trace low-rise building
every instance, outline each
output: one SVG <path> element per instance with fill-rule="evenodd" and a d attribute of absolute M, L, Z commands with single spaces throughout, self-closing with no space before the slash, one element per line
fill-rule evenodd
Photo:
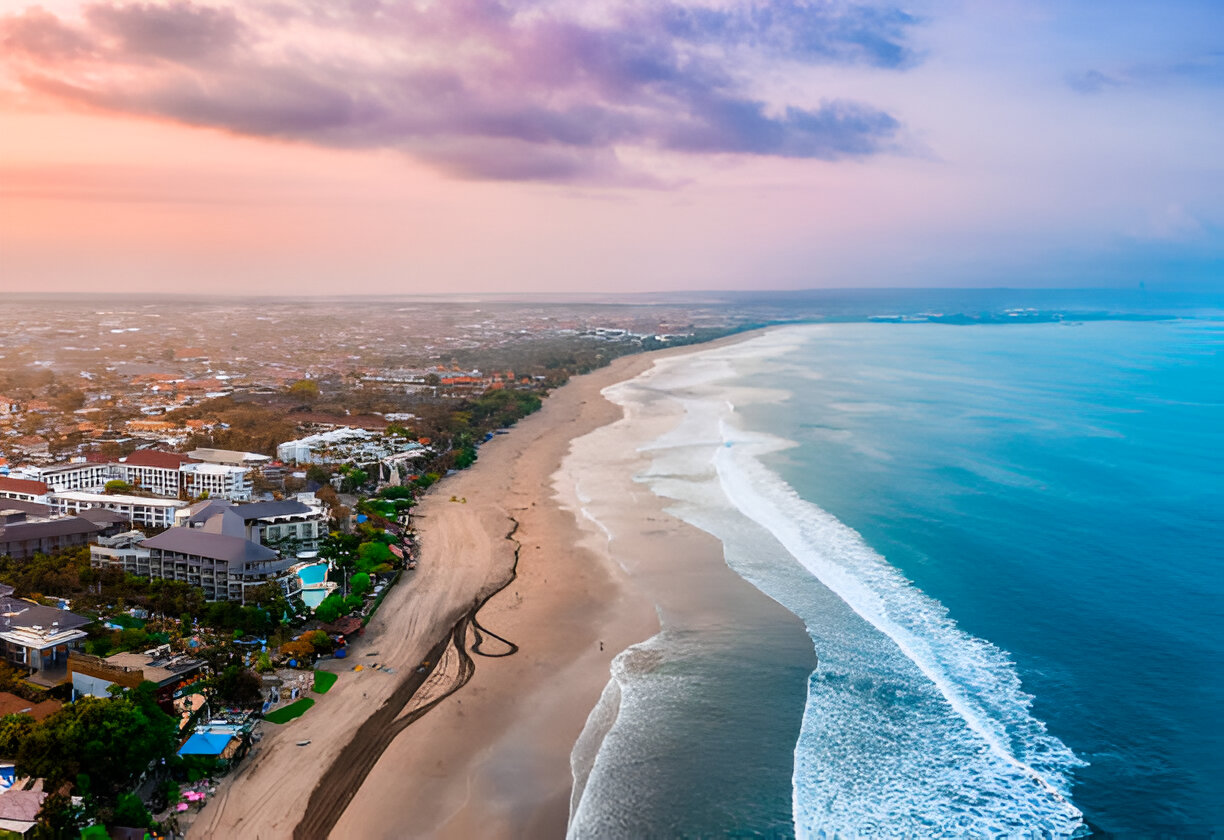
<path fill-rule="evenodd" d="M 168 713 L 172 713 L 174 696 L 177 689 L 202 670 L 204 662 L 184 655 L 173 655 L 167 646 L 145 652 L 122 652 L 103 658 L 74 651 L 68 656 L 67 669 L 72 685 L 72 697 L 74 701 L 82 696 L 109 697 L 109 687 L 116 685 L 131 689 L 148 680 L 156 685 L 156 700 Z"/>
<path fill-rule="evenodd" d="M 346 459 L 348 450 L 355 445 L 377 438 L 376 434 L 360 428 L 344 427 L 279 444 L 277 448 L 277 458 L 287 463 L 298 463 L 302 464 L 339 462 Z"/>
<path fill-rule="evenodd" d="M 181 454 L 149 449 L 134 452 L 127 456 L 117 467 L 124 480 L 133 487 L 162 496 L 178 497 L 184 488 L 184 475 L 181 468 L 194 463 L 193 459 Z"/>
<path fill-rule="evenodd" d="M 141 545 L 147 537 L 143 532 L 132 530 L 112 536 L 99 537 L 96 543 L 90 544 L 90 555 L 91 567 L 101 569 L 114 569 L 145 578 L 151 577 L 149 564 L 151 550 Z"/>
<path fill-rule="evenodd" d="M 30 477 L 45 483 L 50 491 L 54 492 L 101 489 L 111 480 L 126 480 L 115 464 L 79 461 L 65 464 L 27 468 Z"/>
<path fill-rule="evenodd" d="M 172 527 L 176 511 L 187 506 L 188 502 L 173 498 L 146 497 L 125 495 L 114 495 L 81 491 L 52 492 L 48 497 L 53 510 L 60 513 L 77 513 L 90 508 L 101 508 L 123 514 L 132 525 L 152 529 L 162 529 Z"/>
<path fill-rule="evenodd" d="M 0 499 L 9 499 L 27 502 L 45 503 L 48 488 L 45 482 L 35 480 L 5 477 L 0 477 Z"/>
<path fill-rule="evenodd" d="M 86 545 L 101 532 L 105 530 L 105 526 L 77 516 L 30 520 L 26 511 L 0 509 L 0 556 L 7 556 L 17 560 L 30 558 L 36 554 L 48 554 L 70 548 Z"/>
<path fill-rule="evenodd" d="M 188 456 L 201 462 L 229 466 L 256 468 L 268 463 L 272 460 L 270 456 L 254 453 L 241 451 L 207 448 L 200 448 L 187 452 Z"/>
<path fill-rule="evenodd" d="M 65 610 L 57 609 L 12 597 L 12 587 L 0 587 L 0 630 L 0 642 L 3 646 L 3 656 L 11 665 L 28 670 L 36 681 L 45 684 L 61 683 L 67 676 L 67 661 L 70 651 L 76 650 L 87 634 L 82 628 L 89 623 L 88 619 Z"/>

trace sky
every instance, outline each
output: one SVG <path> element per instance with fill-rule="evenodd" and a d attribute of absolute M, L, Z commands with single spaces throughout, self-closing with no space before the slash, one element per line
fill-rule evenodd
<path fill-rule="evenodd" d="M 303 295 L 484 292 L 636 292 L 682 290 L 996 286 L 1224 288 L 1224 3 L 1063 0 L 923 0 L 915 4 L 722 0 L 402 0 L 211 0 L 138 3 L 0 0 L 0 292 L 166 292 Z"/>

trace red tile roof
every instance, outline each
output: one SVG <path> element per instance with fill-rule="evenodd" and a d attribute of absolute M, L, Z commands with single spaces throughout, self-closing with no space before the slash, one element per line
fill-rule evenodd
<path fill-rule="evenodd" d="M 0 477 L 0 491 L 39 495 L 45 494 L 48 488 L 44 482 L 34 480 L 20 479 L 5 477 Z"/>
<path fill-rule="evenodd" d="M 179 453 L 167 452 L 156 450 L 137 450 L 126 458 L 125 463 L 130 466 L 152 467 L 177 470 L 183 463 L 195 463 L 196 459 L 191 458 Z"/>

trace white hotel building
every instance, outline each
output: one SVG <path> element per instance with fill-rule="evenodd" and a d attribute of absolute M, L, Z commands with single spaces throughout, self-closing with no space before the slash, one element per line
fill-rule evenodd
<path fill-rule="evenodd" d="M 152 529 L 165 529 L 174 525 L 175 512 L 190 503 L 178 499 L 105 494 L 82 491 L 64 491 L 48 494 L 48 501 L 55 512 L 63 514 L 76 514 L 91 508 L 101 508 L 119 513 L 134 525 Z"/>
<path fill-rule="evenodd" d="M 208 463 L 186 463 L 180 468 L 185 494 L 195 499 L 207 494 L 208 498 L 217 498 L 235 501 L 249 501 L 253 491 L 249 470 L 239 467 Z"/>

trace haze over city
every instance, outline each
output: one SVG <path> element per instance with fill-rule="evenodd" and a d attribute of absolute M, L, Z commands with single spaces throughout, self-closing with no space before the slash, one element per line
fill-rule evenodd
<path fill-rule="evenodd" d="M 134 4 L 51 0 L 35 5 L 14 0 L 0 14 L 0 253 L 4 291 L 253 293 L 295 295 L 467 292 L 583 292 L 886 286 L 1133 286 L 1196 288 L 1219 283 L 1224 237 L 1221 9 L 1217 2 L 1141 3 L 583 3 L 181 2 Z"/>

